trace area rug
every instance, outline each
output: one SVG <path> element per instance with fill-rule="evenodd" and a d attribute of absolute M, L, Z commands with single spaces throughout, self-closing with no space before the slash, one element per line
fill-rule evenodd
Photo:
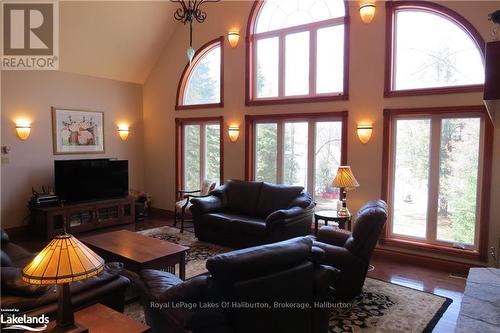
<path fill-rule="evenodd" d="M 367 278 L 364 285 L 362 294 L 357 297 L 350 303 L 339 303 L 339 306 L 333 309 L 330 316 L 329 333 L 341 333 L 345 332 L 354 333 L 361 332 L 372 333 L 385 332 L 404 333 L 430 332 L 438 321 L 451 302 L 451 299 L 371 278 Z M 232 249 L 198 241 L 191 232 L 185 232 L 181 234 L 177 228 L 167 226 L 138 232 L 144 235 L 191 247 L 187 255 L 186 274 L 188 278 L 207 272 L 205 265 L 206 260 L 213 255 L 230 251 Z M 138 302 L 126 305 L 125 313 L 137 320 L 144 321 L 142 309 Z"/>

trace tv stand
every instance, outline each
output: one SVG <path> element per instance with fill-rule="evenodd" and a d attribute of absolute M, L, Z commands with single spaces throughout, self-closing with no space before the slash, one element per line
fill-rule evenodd
<path fill-rule="evenodd" d="M 113 199 L 46 207 L 30 207 L 31 215 L 32 230 L 47 240 L 51 240 L 56 235 L 63 233 L 64 229 L 69 233 L 74 234 L 117 225 L 133 223 L 135 220 L 135 199 L 131 196 L 121 198 Z"/>

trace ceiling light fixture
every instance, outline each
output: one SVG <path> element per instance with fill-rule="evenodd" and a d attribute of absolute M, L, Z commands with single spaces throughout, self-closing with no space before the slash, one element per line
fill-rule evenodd
<path fill-rule="evenodd" d="M 189 41 L 189 46 L 187 50 L 187 56 L 190 62 L 191 62 L 194 56 L 195 52 L 194 48 L 192 46 L 192 26 L 194 19 L 199 23 L 203 23 L 207 16 L 206 12 L 202 11 L 200 8 L 202 4 L 210 2 L 218 2 L 221 0 L 169 0 L 174 3 L 178 3 L 182 6 L 176 10 L 174 14 L 174 18 L 184 24 L 189 23 L 189 29 L 190 34 Z"/>

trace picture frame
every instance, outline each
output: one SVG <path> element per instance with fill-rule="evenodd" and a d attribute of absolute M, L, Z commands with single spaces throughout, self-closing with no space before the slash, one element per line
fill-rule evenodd
<path fill-rule="evenodd" d="M 104 145 L 104 112 L 97 111 L 70 109 L 52 107 L 53 155 L 72 154 L 97 154 L 105 152 Z"/>

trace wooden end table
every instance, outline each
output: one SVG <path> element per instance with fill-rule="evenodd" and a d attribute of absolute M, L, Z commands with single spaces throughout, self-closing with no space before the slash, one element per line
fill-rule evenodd
<path fill-rule="evenodd" d="M 116 311 L 98 303 L 78 311 L 74 313 L 75 322 L 87 328 L 89 333 L 107 333 L 111 332 L 130 333 L 142 333 L 150 331 L 150 327 L 133 319 L 126 315 Z M 55 325 L 55 321 L 51 321 L 48 325 L 47 330 L 52 329 Z"/>
<path fill-rule="evenodd" d="M 314 213 L 315 227 L 315 234 L 317 235 L 319 227 L 319 220 L 323 220 L 326 226 L 328 225 L 328 221 L 337 222 L 340 229 L 351 230 L 351 215 L 346 217 L 338 215 L 337 211 L 333 210 L 325 210 L 319 211 Z"/>
<path fill-rule="evenodd" d="M 107 261 L 118 261 L 124 263 L 125 268 L 136 273 L 143 269 L 154 269 L 167 271 L 175 274 L 175 265 L 179 263 L 179 277 L 184 280 L 185 276 L 186 253 L 190 248 L 184 246 L 158 239 L 146 236 L 127 230 L 120 230 L 91 236 L 81 239 L 81 240 Z"/>

